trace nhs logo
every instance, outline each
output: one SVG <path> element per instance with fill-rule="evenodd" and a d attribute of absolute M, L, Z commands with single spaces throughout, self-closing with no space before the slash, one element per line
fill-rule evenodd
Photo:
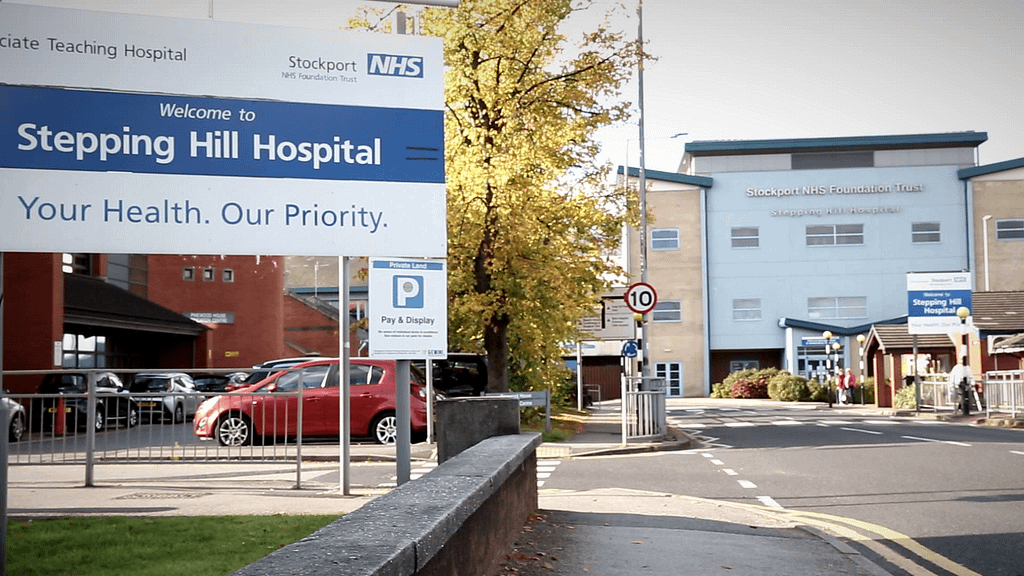
<path fill-rule="evenodd" d="M 368 72 L 372 75 L 395 76 L 413 78 L 423 78 L 423 57 L 417 56 L 394 55 L 390 54 L 376 54 L 370 53 L 368 56 Z"/>
<path fill-rule="evenodd" d="M 423 276 L 401 276 L 397 275 L 393 277 L 393 308 L 424 308 L 423 285 Z"/>

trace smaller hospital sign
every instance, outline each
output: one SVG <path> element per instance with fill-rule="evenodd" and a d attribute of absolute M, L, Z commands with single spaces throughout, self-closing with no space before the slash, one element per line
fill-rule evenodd
<path fill-rule="evenodd" d="M 445 358 L 447 354 L 447 273 L 445 260 L 414 260 L 371 259 L 369 269 L 369 310 L 369 356 L 374 358 L 403 359 Z"/>
<path fill-rule="evenodd" d="M 971 308 L 972 287 L 970 273 L 964 272 L 952 273 L 907 273 L 908 312 L 908 333 L 913 334 L 943 334 L 956 333 L 961 330 L 961 321 L 956 312 L 961 307 Z"/>

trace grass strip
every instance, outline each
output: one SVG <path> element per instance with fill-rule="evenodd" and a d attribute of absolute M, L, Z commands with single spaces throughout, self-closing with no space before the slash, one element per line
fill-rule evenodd
<path fill-rule="evenodd" d="M 273 516 L 145 517 L 114 517 L 66 518 L 24 521 L 9 520 L 7 570 L 8 576 L 222 576 L 227 575 L 282 547 L 297 541 L 337 519 L 337 515 L 318 515 L 300 516 L 277 515 Z"/>

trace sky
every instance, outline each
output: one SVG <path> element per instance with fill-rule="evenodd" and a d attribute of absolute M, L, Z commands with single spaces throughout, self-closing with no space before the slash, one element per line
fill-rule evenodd
<path fill-rule="evenodd" d="M 1024 157 L 1024 123 L 1021 118 L 1024 84 L 1024 0 L 961 0 L 952 3 L 927 0 L 778 0 L 768 3 L 745 0 L 648 0 L 643 3 L 643 30 L 649 53 L 658 58 L 644 67 L 644 117 L 647 169 L 675 172 L 688 141 L 804 138 L 986 131 L 989 140 L 979 147 L 980 165 Z M 20 0 L 16 3 L 194 18 L 212 18 L 229 21 L 316 28 L 343 28 L 358 6 L 390 7 L 393 3 L 358 0 Z M 630 123 L 600 131 L 604 151 L 600 159 L 618 165 L 639 163 L 638 113 Z M 611 24 L 635 38 L 637 30 L 636 0 L 596 0 L 600 8 L 621 4 L 628 6 Z M 579 32 L 601 19 L 586 15 L 567 23 L 567 33 Z M 635 79 L 622 92 L 638 112 L 638 85 Z"/>

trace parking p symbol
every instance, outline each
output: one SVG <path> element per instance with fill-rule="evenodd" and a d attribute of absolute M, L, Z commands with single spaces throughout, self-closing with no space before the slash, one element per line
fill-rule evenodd
<path fill-rule="evenodd" d="M 423 308 L 423 276 L 395 276 L 393 283 L 393 306 L 396 308 Z"/>

